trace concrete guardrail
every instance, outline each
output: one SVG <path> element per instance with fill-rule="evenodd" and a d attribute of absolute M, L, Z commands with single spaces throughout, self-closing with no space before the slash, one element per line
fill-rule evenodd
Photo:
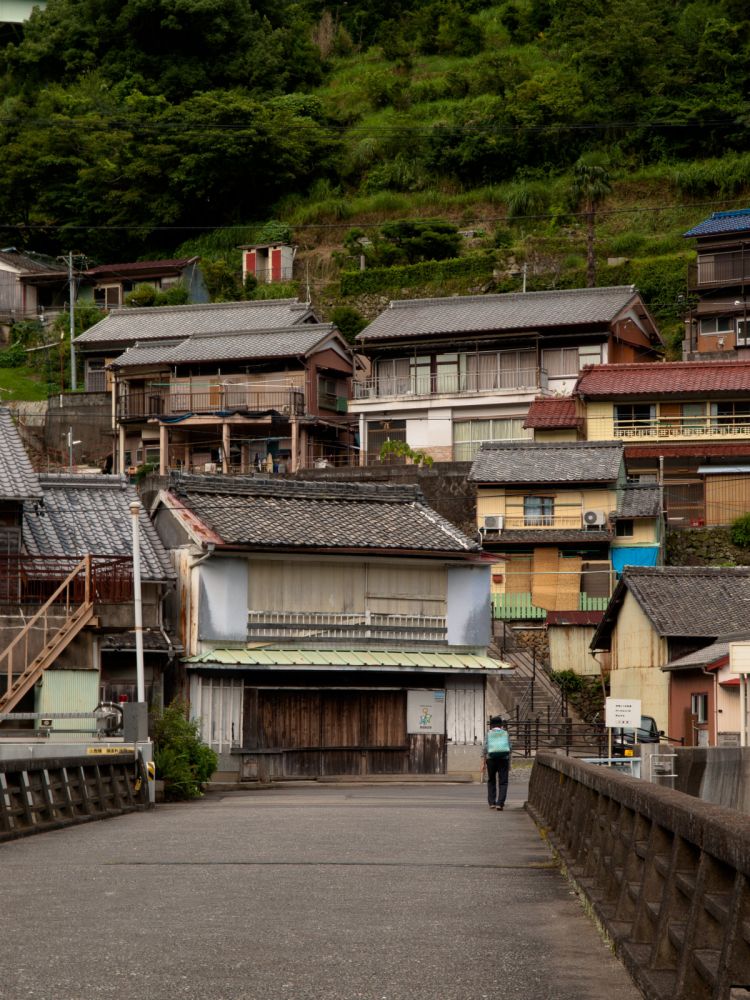
<path fill-rule="evenodd" d="M 18 760 L 0 760 L 0 842 L 73 824 L 119 815 L 148 807 L 148 784 L 142 761 L 130 752 L 102 757 L 72 757 Z"/>
<path fill-rule="evenodd" d="M 527 809 L 559 855 L 569 875 L 612 940 L 614 948 L 647 1000 L 726 1000 L 746 993 L 735 992 L 732 987 L 750 987 L 750 823 L 744 814 L 707 803 L 676 791 L 626 776 L 607 768 L 548 753 L 538 754 L 532 771 Z"/>

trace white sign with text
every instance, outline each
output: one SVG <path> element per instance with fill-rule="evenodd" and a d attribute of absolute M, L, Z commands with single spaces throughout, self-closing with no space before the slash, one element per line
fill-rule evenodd
<path fill-rule="evenodd" d="M 641 714 L 641 699 L 627 699 L 607 698 L 605 704 L 605 725 L 609 728 L 619 728 L 623 727 L 636 728 L 640 726 Z"/>

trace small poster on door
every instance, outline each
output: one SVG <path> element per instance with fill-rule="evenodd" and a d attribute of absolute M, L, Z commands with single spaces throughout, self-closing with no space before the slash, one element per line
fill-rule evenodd
<path fill-rule="evenodd" d="M 407 734 L 445 734 L 445 690 L 408 690 L 407 695 Z"/>

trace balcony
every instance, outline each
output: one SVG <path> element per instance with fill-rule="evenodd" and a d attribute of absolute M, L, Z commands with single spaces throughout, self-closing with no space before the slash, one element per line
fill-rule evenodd
<path fill-rule="evenodd" d="M 392 614 L 366 611 L 358 613 L 250 611 L 248 613 L 248 640 L 288 638 L 296 641 L 317 640 L 363 641 L 374 642 L 383 641 L 447 643 L 446 619 L 442 616 L 408 615 Z"/>
<path fill-rule="evenodd" d="M 539 529 L 546 530 L 586 530 L 590 528 L 606 532 L 609 528 L 608 520 L 603 524 L 587 524 L 584 520 L 582 511 L 562 515 L 556 514 L 539 514 L 533 513 L 516 515 L 504 515 L 502 531 L 515 530 Z M 612 501 L 608 498 L 602 498 L 602 509 L 612 506 Z M 489 530 L 485 525 L 485 530 Z"/>
<path fill-rule="evenodd" d="M 750 413 L 746 416 L 734 415 L 727 416 L 685 417 L 666 418 L 650 420 L 614 421 L 612 433 L 614 437 L 625 440 L 650 441 L 712 439 L 743 438 L 750 437 Z M 604 422 L 590 421 L 588 437 L 591 441 L 608 437 L 608 427 Z"/>
<path fill-rule="evenodd" d="M 117 401 L 117 419 L 145 419 L 158 416 L 184 416 L 190 414 L 213 414 L 236 410 L 256 412 L 274 411 L 282 414 L 299 416 L 305 414 L 305 393 L 299 388 L 279 385 L 266 387 L 251 383 L 216 383 L 199 389 L 173 385 L 126 392 Z"/>
<path fill-rule="evenodd" d="M 76 556 L 42 556 L 13 553 L 0 555 L 0 605 L 43 605 L 82 560 Z M 99 603 L 120 603 L 132 600 L 132 560 L 128 557 L 92 557 L 89 587 L 92 598 Z M 86 587 L 85 573 L 82 569 L 72 581 L 65 595 L 58 599 L 81 603 Z"/>
<path fill-rule="evenodd" d="M 744 254 L 740 251 L 699 255 L 697 263 L 690 265 L 688 275 L 689 290 L 694 290 L 735 286 L 750 283 L 750 252 Z"/>
<path fill-rule="evenodd" d="M 546 620 L 547 610 L 532 604 L 532 593 L 518 593 L 514 594 L 492 594 L 493 618 L 503 620 Z M 593 597 L 581 592 L 578 596 L 578 607 L 567 609 L 571 611 L 596 611 L 605 610 L 609 602 L 609 597 Z"/>
<path fill-rule="evenodd" d="M 354 382 L 354 400 L 395 398 L 429 398 L 439 396 L 466 396 L 470 395 L 521 392 L 537 392 L 547 390 L 547 374 L 544 369 L 528 368 L 513 371 L 488 373 L 453 373 L 421 374 L 401 377 L 395 376 L 376 377 Z"/>

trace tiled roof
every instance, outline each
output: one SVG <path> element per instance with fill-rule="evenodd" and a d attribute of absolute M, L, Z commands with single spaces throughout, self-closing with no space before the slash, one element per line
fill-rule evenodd
<path fill-rule="evenodd" d="M 29 255 L 13 250 L 0 251 L 0 261 L 23 273 L 46 273 L 51 271 L 58 272 L 63 277 L 67 276 L 67 269 L 50 258 L 40 255 Z"/>
<path fill-rule="evenodd" d="M 592 648 L 607 648 L 618 610 L 628 589 L 651 622 L 657 634 L 663 637 L 703 637 L 710 639 L 746 628 L 750 615 L 750 567 L 729 568 L 677 567 L 626 567 L 605 613 L 605 617 L 592 642 Z"/>
<path fill-rule="evenodd" d="M 27 551 L 34 555 L 63 555 L 132 556 L 132 517 L 128 505 L 139 496 L 125 477 L 93 475 L 43 474 L 39 478 L 43 490 L 44 504 L 39 512 L 28 502 L 24 509 L 23 540 Z M 143 580 L 171 580 L 175 575 L 169 557 L 146 512 L 142 510 L 139 517 Z"/>
<path fill-rule="evenodd" d="M 607 542 L 611 540 L 611 535 L 605 530 L 575 529 L 536 528 L 538 529 L 512 529 L 495 532 L 491 530 L 485 532 L 485 546 L 495 543 L 501 546 L 514 543 L 528 545 L 575 543 L 579 545 L 583 542 Z"/>
<path fill-rule="evenodd" d="M 623 455 L 622 442 L 582 442 L 560 443 L 529 442 L 491 443 L 483 444 L 474 461 L 468 478 L 473 481 L 484 483 L 556 483 L 579 482 L 617 482 Z"/>
<path fill-rule="evenodd" d="M 532 403 L 528 411 L 524 424 L 524 428 L 550 429 L 567 429 L 581 427 L 582 419 L 577 415 L 575 400 L 570 397 L 538 397 Z"/>
<path fill-rule="evenodd" d="M 683 234 L 684 237 L 695 237 L 715 235 L 726 233 L 750 231 L 750 209 L 733 211 L 715 212 L 708 218 Z"/>
<path fill-rule="evenodd" d="M 546 617 L 546 622 L 547 626 L 554 625 L 568 625 L 587 626 L 598 625 L 602 620 L 604 613 L 603 611 L 548 611 Z"/>
<path fill-rule="evenodd" d="M 22 500 L 42 497 L 42 492 L 38 478 L 32 467 L 24 448 L 21 439 L 8 409 L 0 408 L 0 500 Z"/>
<path fill-rule="evenodd" d="M 315 318 L 311 308 L 306 304 L 293 299 L 280 299 L 249 302 L 189 305 L 166 307 L 129 308 L 114 310 L 103 319 L 76 338 L 76 343 L 82 345 L 135 342 L 150 339 L 186 338 L 197 333 L 230 333 L 291 327 Z"/>
<path fill-rule="evenodd" d="M 356 337 L 359 342 L 444 334 L 468 334 L 478 332 L 518 330 L 585 325 L 608 326 L 638 295 L 634 286 L 615 286 L 601 288 L 404 300 L 395 300 Z"/>
<path fill-rule="evenodd" d="M 631 485 L 624 488 L 619 492 L 618 499 L 617 517 L 625 519 L 636 518 L 651 518 L 660 516 L 663 510 L 663 500 L 661 487 L 657 485 Z"/>
<path fill-rule="evenodd" d="M 178 345 L 184 342 L 184 338 L 175 338 L 141 342 L 137 342 L 111 362 L 112 368 L 160 365 L 161 364 L 168 365 L 172 353 Z"/>
<path fill-rule="evenodd" d="M 104 275 L 126 276 L 165 271 L 179 271 L 183 269 L 189 264 L 197 260 L 196 256 L 190 258 L 155 260 L 97 265 L 93 267 L 86 269 L 85 274 L 90 277 L 96 277 Z"/>
<path fill-rule="evenodd" d="M 449 673 L 456 672 L 493 673 L 500 670 L 512 672 L 512 664 L 492 657 L 466 653 L 389 649 L 317 649 L 279 647 L 264 649 L 237 648 L 217 649 L 184 659 L 190 669 L 216 669 L 258 667 L 274 667 L 360 670 L 364 672 L 375 670 L 387 670 Z"/>
<path fill-rule="evenodd" d="M 306 354 L 334 331 L 333 324 L 312 324 L 280 329 L 275 329 L 245 333 L 197 334 L 172 346 L 171 350 L 164 352 L 163 359 L 165 363 L 176 364 L 204 361 L 217 361 L 242 359 L 292 357 Z M 119 366 L 129 366 L 135 363 L 127 351 L 112 364 Z"/>
<path fill-rule="evenodd" d="M 184 476 L 171 482 L 170 488 L 199 519 L 225 543 L 259 547 L 412 550 L 427 552 L 477 552 L 480 546 L 427 506 L 418 487 L 270 479 L 263 477 L 236 477 L 221 479 L 214 476 Z"/>
<path fill-rule="evenodd" d="M 587 399 L 642 398 L 652 398 L 667 395 L 721 395 L 728 396 L 750 391 L 750 361 L 734 361 L 712 362 L 680 362 L 598 365 L 585 367 L 579 377 L 573 392 Z"/>

